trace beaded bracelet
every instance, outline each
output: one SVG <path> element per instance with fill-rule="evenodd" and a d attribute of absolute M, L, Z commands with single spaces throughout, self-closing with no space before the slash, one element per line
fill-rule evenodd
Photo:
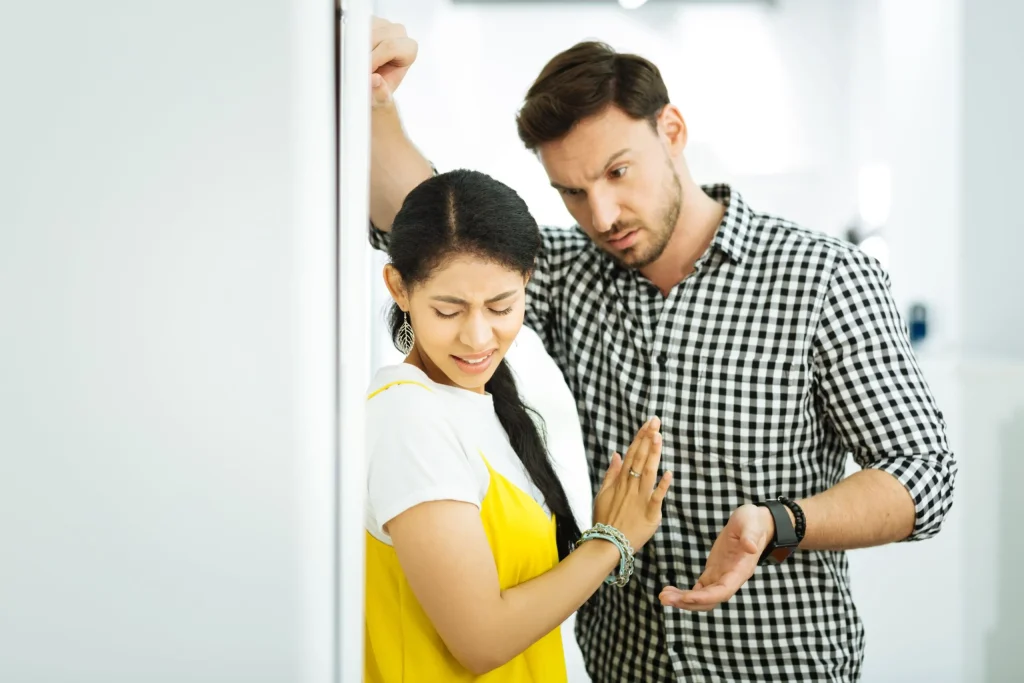
<path fill-rule="evenodd" d="M 620 551 L 620 561 L 618 574 L 610 574 L 603 582 L 621 587 L 626 585 L 632 576 L 634 569 L 634 551 L 627 538 L 617 528 L 601 523 L 597 523 L 590 529 L 584 532 L 576 543 L 574 547 L 578 547 L 584 542 L 595 538 L 611 542 Z"/>

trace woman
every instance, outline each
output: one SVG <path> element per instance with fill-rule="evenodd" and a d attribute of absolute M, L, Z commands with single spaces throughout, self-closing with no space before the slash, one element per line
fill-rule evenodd
<path fill-rule="evenodd" d="M 580 534 L 535 422 L 521 400 L 504 356 L 523 324 L 526 285 L 541 243 L 538 228 L 521 198 L 510 188 L 478 172 L 457 171 L 432 177 L 409 194 L 392 227 L 385 281 L 395 300 L 390 322 L 397 347 L 408 355 L 404 363 L 380 369 L 371 387 L 367 404 L 368 446 L 366 673 L 367 681 L 565 681 L 566 674 L 559 626 L 606 581 L 624 584 L 632 573 L 632 551 L 647 542 L 659 524 L 670 475 L 658 479 L 661 439 L 656 418 L 642 427 L 623 459 L 615 453 L 594 506 L 595 527 Z"/>

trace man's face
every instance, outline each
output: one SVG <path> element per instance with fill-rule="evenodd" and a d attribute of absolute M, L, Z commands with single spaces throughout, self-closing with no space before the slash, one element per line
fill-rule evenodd
<path fill-rule="evenodd" d="M 659 258 L 676 227 L 682 203 L 682 187 L 665 142 L 646 120 L 634 120 L 615 107 L 609 107 L 601 113 L 581 122 L 563 139 L 541 145 L 538 152 L 552 185 L 560 192 L 568 211 L 595 243 L 627 268 L 643 268 Z"/>

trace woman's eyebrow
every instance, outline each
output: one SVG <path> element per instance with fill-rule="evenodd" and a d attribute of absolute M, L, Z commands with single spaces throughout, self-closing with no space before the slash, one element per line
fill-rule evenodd
<path fill-rule="evenodd" d="M 464 300 L 456 297 L 444 295 L 440 295 L 431 297 L 432 300 L 459 305 L 465 305 L 468 303 Z M 489 304 L 498 302 L 508 298 L 516 294 L 517 290 L 510 290 L 487 300 L 484 304 Z"/>

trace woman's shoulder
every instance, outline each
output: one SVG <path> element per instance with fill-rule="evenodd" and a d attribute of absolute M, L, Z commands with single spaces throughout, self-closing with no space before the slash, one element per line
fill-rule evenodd
<path fill-rule="evenodd" d="M 402 363 L 382 367 L 376 373 L 368 388 L 367 395 L 367 414 L 383 411 L 393 413 L 396 409 L 437 410 L 441 402 L 439 393 L 434 384 L 421 369 L 407 363 Z"/>
<path fill-rule="evenodd" d="M 455 444 L 463 442 L 461 421 L 457 419 L 457 411 L 452 409 L 450 396 L 420 369 L 408 364 L 400 364 L 381 368 L 376 374 L 368 390 L 365 414 L 366 424 L 372 443 L 393 446 L 399 443 L 421 444 L 428 442 Z"/>
<path fill-rule="evenodd" d="M 449 407 L 451 399 L 441 386 L 434 383 L 419 369 L 406 365 L 386 367 L 377 372 L 367 394 L 366 416 L 367 498 L 367 529 L 379 540 L 390 543 L 383 526 L 400 513 L 418 504 L 442 499 L 463 501 L 480 505 L 488 483 L 485 466 L 475 458 L 456 410 Z"/>

